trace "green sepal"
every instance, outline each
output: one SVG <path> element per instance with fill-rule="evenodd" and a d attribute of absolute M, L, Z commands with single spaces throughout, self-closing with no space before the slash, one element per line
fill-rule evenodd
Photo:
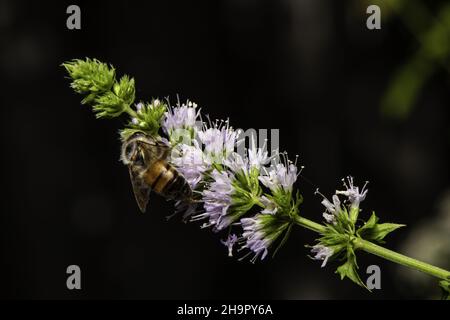
<path fill-rule="evenodd" d="M 120 81 L 115 83 L 113 87 L 113 91 L 115 95 L 124 101 L 127 105 L 130 105 L 134 102 L 135 98 L 135 82 L 133 78 L 129 78 L 127 75 L 125 75 L 121 77 Z"/>
<path fill-rule="evenodd" d="M 129 139 L 130 137 L 136 133 L 143 133 L 145 134 L 146 132 L 140 129 L 126 128 L 123 129 L 119 131 L 121 141 L 125 141 Z"/>
<path fill-rule="evenodd" d="M 344 234 L 339 233 L 335 228 L 335 226 L 329 225 L 326 228 L 326 232 L 321 235 L 323 236 L 318 239 L 318 243 L 325 246 L 333 249 L 334 253 L 334 255 L 338 255 L 349 247 L 349 236 Z"/>
<path fill-rule="evenodd" d="M 235 173 L 235 178 L 233 182 L 234 194 L 235 198 L 237 198 L 241 195 L 246 195 L 253 199 L 257 199 L 262 195 L 262 190 L 258 180 L 259 174 L 259 170 L 256 168 L 250 168 L 248 172 L 240 171 Z"/>
<path fill-rule="evenodd" d="M 231 220 L 233 222 L 237 221 L 240 218 L 246 213 L 253 208 L 254 205 L 258 204 L 262 191 L 258 178 L 259 174 L 259 170 L 255 168 L 251 168 L 248 172 L 242 171 L 235 173 L 234 178 L 232 182 L 233 190 L 232 199 L 232 203 L 228 210 L 227 215 Z"/>
<path fill-rule="evenodd" d="M 80 103 L 85 104 L 92 104 L 97 118 L 112 118 L 117 117 L 125 111 L 129 111 L 129 106 L 134 102 L 135 96 L 135 86 L 134 79 L 125 75 L 117 83 L 115 79 L 115 70 L 113 67 L 94 59 L 87 58 L 84 60 L 76 59 L 62 64 L 72 80 L 71 86 L 77 93 L 86 94 Z"/>
<path fill-rule="evenodd" d="M 86 96 L 86 97 L 82 99 L 81 104 L 89 104 L 93 102 L 96 98 L 98 94 L 99 93 L 91 93 Z"/>
<path fill-rule="evenodd" d="M 259 214 L 257 215 L 260 222 L 262 233 L 263 231 L 265 235 L 265 239 L 269 241 L 269 247 L 284 233 L 284 235 L 281 241 L 273 254 L 273 257 L 277 251 L 284 245 L 289 237 L 293 224 L 290 220 L 283 216 L 278 213 L 274 214 Z"/>
<path fill-rule="evenodd" d="M 135 112 L 137 122 L 135 125 L 131 120 L 127 126 L 128 128 L 144 132 L 152 136 L 158 136 L 158 132 L 161 126 L 161 121 L 167 109 L 167 104 L 160 102 L 156 103 L 157 100 L 154 100 L 150 103 L 142 103 L 142 107 L 139 111 Z"/>
<path fill-rule="evenodd" d="M 77 93 L 93 95 L 94 96 L 105 92 L 111 90 L 115 80 L 115 71 L 114 67 L 101 62 L 96 59 L 91 59 L 87 58 L 84 60 L 76 59 L 63 63 L 62 65 L 66 70 L 72 80 L 71 86 Z M 94 100 L 91 96 L 90 101 Z"/>
<path fill-rule="evenodd" d="M 117 117 L 123 113 L 127 109 L 122 100 L 117 95 L 110 91 L 101 95 L 96 98 L 93 106 L 93 110 L 97 118 L 112 118 Z"/>
<path fill-rule="evenodd" d="M 355 206 L 351 206 L 349 212 L 349 218 L 350 222 L 354 225 L 356 222 L 358 218 L 359 212 L 359 207 Z"/>
<path fill-rule="evenodd" d="M 330 228 L 335 230 L 336 233 L 353 235 L 354 233 L 355 225 L 350 219 L 349 214 L 347 208 L 343 206 L 339 210 L 339 212 L 335 215 L 336 219 L 336 223 L 334 224 L 326 224 L 331 227 Z"/>
<path fill-rule="evenodd" d="M 284 235 L 282 240 L 280 242 L 277 247 L 274 251 L 272 255 L 272 258 L 275 257 L 275 256 L 280 249 L 284 246 L 288 239 L 292 230 L 292 227 L 293 223 L 290 223 Z"/>

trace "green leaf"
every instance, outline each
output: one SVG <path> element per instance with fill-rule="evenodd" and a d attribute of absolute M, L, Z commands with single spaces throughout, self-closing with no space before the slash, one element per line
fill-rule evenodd
<path fill-rule="evenodd" d="M 336 272 L 340 275 L 342 281 L 345 277 L 346 277 L 353 281 L 355 283 L 362 287 L 366 287 L 365 286 L 362 282 L 356 270 L 356 267 L 349 261 L 347 261 L 347 262 L 337 268 Z"/>
<path fill-rule="evenodd" d="M 379 220 L 374 211 L 371 216 L 367 222 L 360 228 L 357 230 L 357 234 L 362 237 L 363 237 L 363 235 L 373 229 Z"/>
<path fill-rule="evenodd" d="M 401 227 L 406 226 L 402 224 L 386 223 L 378 224 L 378 218 L 373 211 L 369 220 L 361 227 L 357 231 L 357 235 L 362 238 L 368 240 L 375 241 L 379 243 L 384 243 L 384 238 L 390 233 Z"/>
<path fill-rule="evenodd" d="M 384 223 L 382 224 L 377 224 L 373 230 L 373 234 L 370 239 L 374 241 L 376 241 L 380 243 L 384 243 L 383 239 L 390 233 L 396 230 L 397 229 L 405 226 L 404 224 Z"/>
<path fill-rule="evenodd" d="M 342 280 L 346 277 L 353 281 L 355 283 L 362 287 L 367 288 L 361 280 L 357 271 L 356 257 L 353 251 L 353 249 L 349 248 L 348 247 L 347 255 L 347 259 L 345 263 L 337 268 L 336 272 L 340 275 L 341 280 Z"/>

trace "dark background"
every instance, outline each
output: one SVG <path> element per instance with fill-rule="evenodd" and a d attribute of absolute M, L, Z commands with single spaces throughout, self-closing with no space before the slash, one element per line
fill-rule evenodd
<path fill-rule="evenodd" d="M 427 257 L 426 253 L 439 244 L 449 243 L 448 228 L 443 230 L 442 237 L 422 245 L 423 251 L 413 249 L 421 245 L 415 231 L 433 222 L 440 226 L 449 219 L 450 209 L 440 210 L 449 188 L 449 59 L 429 63 L 434 67 L 416 93 L 410 110 L 401 116 L 380 106 L 394 76 L 421 47 L 420 41 L 402 17 L 405 12 L 382 8 L 382 29 L 371 31 L 366 28 L 366 3 L 362 1 L 304 0 L 265 1 L 247 0 L 209 1 L 124 1 L 31 2 L 0 0 L 0 46 L 2 158 L 2 192 L 0 223 L 0 297 L 5 298 L 81 298 L 85 299 L 110 298 L 168 299 L 175 298 L 362 299 L 435 298 L 440 293 L 432 277 L 422 281 L 405 276 L 405 269 L 364 253 L 357 254 L 363 280 L 367 265 L 378 264 L 382 271 L 382 289 L 369 293 L 348 281 L 340 281 L 334 270 L 338 265 L 331 263 L 321 270 L 319 262 L 308 259 L 305 244 L 312 244 L 316 234 L 298 227 L 276 258 L 253 264 L 228 258 L 219 237 L 195 224 L 185 224 L 175 218 L 166 223 L 165 216 L 172 211 L 172 204 L 155 195 L 151 198 L 148 213 L 140 214 L 134 200 L 126 168 L 118 161 L 120 145 L 117 132 L 124 123 L 120 120 L 96 120 L 89 108 L 80 105 L 81 97 L 71 90 L 60 63 L 73 58 L 94 57 L 114 65 L 120 75 L 126 73 L 136 78 L 138 99 L 149 100 L 153 97 L 190 98 L 213 118 L 229 118 L 235 128 L 280 128 L 280 148 L 299 155 L 310 183 L 300 178 L 297 185 L 306 199 L 301 214 L 315 220 L 321 220 L 320 199 L 312 194 L 316 186 L 329 195 L 340 185 L 340 179 L 348 174 L 354 175 L 359 183 L 369 179 L 369 195 L 362 205 L 367 218 L 373 209 L 384 220 L 409 225 L 388 238 L 388 247 L 405 252 L 408 240 L 414 244 L 410 255 L 450 268 L 450 256 Z M 66 267 L 72 264 L 80 265 L 82 272 L 82 291 L 69 291 L 66 287 Z M 71 3 L 81 6 L 81 30 L 68 30 L 66 9 Z M 445 1 L 421 2 L 435 16 Z M 431 28 L 434 20 L 424 20 L 418 28 Z M 441 39 L 436 44 L 448 47 L 448 38 Z M 411 90 L 406 80 L 404 90 Z"/>

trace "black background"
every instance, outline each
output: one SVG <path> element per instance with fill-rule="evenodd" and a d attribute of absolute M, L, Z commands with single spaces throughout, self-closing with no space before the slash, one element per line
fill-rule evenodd
<path fill-rule="evenodd" d="M 315 236 L 312 232 L 298 228 L 276 258 L 254 264 L 228 258 L 219 237 L 195 224 L 184 224 L 175 218 L 166 223 L 165 216 L 172 211 L 172 205 L 154 194 L 146 214 L 140 214 L 133 198 L 127 170 L 118 160 L 120 147 L 117 132 L 124 121 L 96 120 L 91 111 L 80 105 L 81 97 L 71 90 L 60 63 L 73 58 L 94 57 L 113 64 L 120 75 L 126 73 L 136 78 L 138 99 L 149 100 L 153 97 L 190 98 L 213 118 L 229 118 L 235 128 L 279 128 L 281 149 L 300 156 L 300 162 L 306 166 L 304 174 L 312 183 L 300 179 L 297 184 L 305 198 L 302 215 L 320 221 L 322 209 L 319 198 L 313 195 L 316 185 L 327 195 L 335 191 L 344 175 L 353 174 L 359 182 L 370 180 L 369 195 L 363 205 L 367 217 L 372 209 L 385 221 L 405 223 L 409 226 L 389 237 L 388 246 L 396 250 L 415 227 L 435 216 L 437 202 L 449 185 L 448 162 L 449 124 L 449 78 L 445 69 L 437 69 L 418 96 L 411 114 L 403 121 L 383 117 L 380 111 L 380 100 L 394 71 L 420 46 L 398 18 L 382 24 L 382 30 L 370 31 L 366 28 L 366 6 L 357 1 L 160 1 L 95 2 L 91 1 L 30 2 L 2 0 L 0 13 L 1 75 L 2 183 L 4 187 L 0 220 L 1 298 L 93 298 L 184 299 L 198 298 L 305 299 L 384 299 L 429 297 L 422 289 L 409 290 L 393 264 L 362 253 L 358 257 L 363 279 L 366 266 L 377 263 L 382 268 L 382 290 L 369 293 L 348 281 L 340 281 L 332 263 L 322 270 L 318 262 L 308 259 L 305 244 L 312 244 Z M 82 272 L 82 291 L 69 291 L 66 287 L 66 267 L 72 264 L 80 265 Z M 82 8 L 82 30 L 66 29 L 66 6 L 76 3 Z M 442 2 L 433 1 L 432 9 Z"/>

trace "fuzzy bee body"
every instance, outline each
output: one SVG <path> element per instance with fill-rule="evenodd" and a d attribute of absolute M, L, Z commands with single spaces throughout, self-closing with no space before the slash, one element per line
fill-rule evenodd
<path fill-rule="evenodd" d="M 121 159 L 124 164 L 128 166 L 133 189 L 137 203 L 141 211 L 145 212 L 148 202 L 150 193 L 152 190 L 170 200 L 176 200 L 189 201 L 192 197 L 192 191 L 185 179 L 168 161 L 170 151 L 170 147 L 161 141 L 142 133 L 136 133 L 122 143 L 122 150 Z"/>

